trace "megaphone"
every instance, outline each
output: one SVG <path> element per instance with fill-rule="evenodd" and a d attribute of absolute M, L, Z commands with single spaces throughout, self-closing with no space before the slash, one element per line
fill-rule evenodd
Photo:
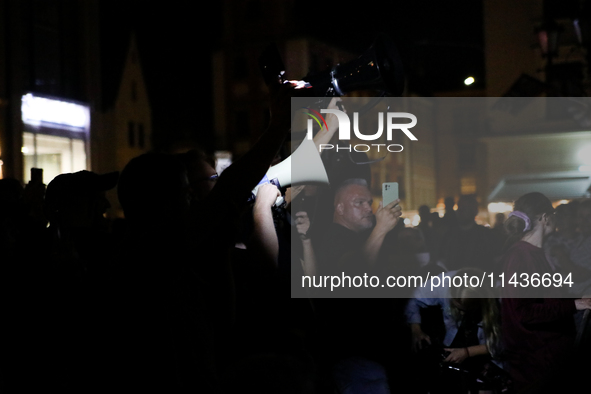
<path fill-rule="evenodd" d="M 270 183 L 274 185 L 279 189 L 293 185 L 306 184 L 329 184 L 328 176 L 315 144 L 312 140 L 304 138 L 296 150 L 287 158 L 280 163 L 270 168 L 263 179 L 259 183 L 252 191 L 252 198 L 255 199 L 259 186 Z M 279 197 L 274 205 L 281 205 L 284 201 L 283 197 Z"/>
<path fill-rule="evenodd" d="M 317 97 L 342 96 L 350 92 L 358 90 L 381 90 L 392 96 L 400 96 L 404 89 L 404 76 L 402 62 L 395 46 L 391 40 L 384 35 L 380 35 L 366 52 L 356 59 L 344 64 L 338 64 L 331 69 L 315 75 L 304 76 L 303 80 L 311 84 L 312 95 Z"/>

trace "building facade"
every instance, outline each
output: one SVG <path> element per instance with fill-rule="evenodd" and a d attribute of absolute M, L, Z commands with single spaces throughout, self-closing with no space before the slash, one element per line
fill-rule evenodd
<path fill-rule="evenodd" d="M 13 177 L 28 183 L 31 168 L 38 167 L 44 169 L 44 182 L 48 183 L 56 174 L 94 168 L 99 165 L 100 159 L 99 153 L 91 148 L 101 137 L 100 112 L 100 100 L 101 94 L 98 1 L 87 1 L 30 0 L 20 1 L 2 0 L 0 4 L 0 18 L 4 27 L 0 37 L 0 102 L 0 157 L 3 177 Z"/>
<path fill-rule="evenodd" d="M 101 44 L 100 0 L 0 0 L 0 24 L 5 27 L 0 32 L 0 176 L 16 178 L 25 184 L 31 180 L 31 168 L 42 168 L 45 185 L 59 174 L 87 170 L 102 173 L 121 171 L 130 159 L 152 149 L 152 113 L 141 65 L 135 34 L 122 36 L 127 43 L 124 56 L 113 56 L 112 52 L 103 53 L 107 45 Z M 112 206 L 109 215 L 122 216 L 115 189 L 108 194 Z M 104 77 L 102 66 L 110 67 L 108 77 Z M 102 55 L 108 56 L 109 61 L 103 62 Z"/>

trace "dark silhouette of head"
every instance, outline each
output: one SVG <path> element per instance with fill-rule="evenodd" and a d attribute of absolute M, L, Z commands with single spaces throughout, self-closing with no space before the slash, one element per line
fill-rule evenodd
<path fill-rule="evenodd" d="M 497 213 L 495 216 L 495 220 L 494 227 L 497 228 L 502 228 L 506 219 L 505 214 L 503 213 Z"/>
<path fill-rule="evenodd" d="M 401 252 L 407 252 L 418 253 L 426 251 L 426 246 L 424 237 L 423 232 L 418 228 L 406 227 L 398 231 L 397 238 L 400 242 L 399 244 L 400 246 L 399 248 Z"/>
<path fill-rule="evenodd" d="M 96 227 L 102 224 L 104 220 L 104 215 L 110 205 L 105 196 L 105 191 L 112 189 L 117 185 L 119 173 L 115 172 L 101 175 L 88 171 L 80 171 L 75 173 L 59 174 L 47 185 L 44 204 L 44 212 L 52 226 L 56 225 L 63 229 L 68 228 L 89 228 Z"/>
<path fill-rule="evenodd" d="M 450 212 L 454 210 L 455 202 L 455 201 L 454 197 L 447 197 L 444 199 L 444 203 L 446 212 Z"/>
<path fill-rule="evenodd" d="M 119 179 L 118 196 L 126 218 L 133 225 L 157 225 L 162 223 L 182 221 L 184 215 L 188 212 L 190 201 L 190 189 L 188 181 L 186 168 L 181 156 L 162 153 L 146 153 L 131 160 L 124 168 Z"/>
<path fill-rule="evenodd" d="M 427 205 L 423 205 L 419 207 L 418 212 L 420 217 L 420 221 L 423 225 L 427 225 L 431 219 L 430 210 L 430 209 Z"/>
<path fill-rule="evenodd" d="M 434 228 L 438 227 L 440 225 L 441 219 L 438 212 L 431 212 L 430 217 L 430 221 L 431 223 Z"/>
<path fill-rule="evenodd" d="M 457 204 L 458 206 L 456 213 L 459 226 L 467 226 L 475 223 L 475 218 L 478 213 L 478 203 L 476 197 L 473 195 L 462 195 L 459 199 Z"/>

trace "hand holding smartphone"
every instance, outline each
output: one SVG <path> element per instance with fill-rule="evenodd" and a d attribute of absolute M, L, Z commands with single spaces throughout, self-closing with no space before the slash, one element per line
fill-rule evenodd
<path fill-rule="evenodd" d="M 383 205 L 381 206 L 385 207 L 389 204 L 395 200 L 399 199 L 399 190 L 398 183 L 396 182 L 387 182 L 382 184 L 382 189 Z"/>

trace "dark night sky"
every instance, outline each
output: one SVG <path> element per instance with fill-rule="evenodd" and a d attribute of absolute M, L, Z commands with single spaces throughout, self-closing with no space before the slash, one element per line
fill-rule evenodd
<path fill-rule="evenodd" d="M 167 130 L 196 129 L 196 118 L 205 119 L 204 128 L 211 128 L 210 112 L 211 86 L 209 85 L 211 60 L 210 55 L 214 44 L 210 39 L 212 30 L 215 36 L 219 35 L 220 13 L 210 10 L 206 13 L 204 8 L 196 12 L 195 2 L 173 0 L 160 3 L 136 0 L 102 0 L 101 5 L 103 60 L 103 75 L 115 84 L 106 83 L 107 99 L 109 90 L 115 89 L 123 59 L 127 46 L 127 38 L 130 31 L 135 30 L 145 79 L 152 107 L 154 126 L 158 131 Z"/>
<path fill-rule="evenodd" d="M 132 28 L 137 33 L 139 49 L 154 116 L 155 127 L 159 129 L 211 130 L 211 103 L 210 67 L 212 50 L 216 48 L 223 28 L 219 2 L 208 3 L 206 7 L 197 7 L 194 1 L 169 0 L 165 2 L 152 2 L 137 0 L 101 0 L 103 54 L 103 69 L 108 80 L 116 80 L 116 74 L 127 45 L 126 39 L 122 39 Z M 353 8 L 332 1 L 314 2 L 296 2 L 296 9 L 306 10 L 299 15 L 306 32 L 361 54 L 368 48 L 376 34 L 383 32 L 391 36 L 399 47 L 411 85 L 416 91 L 427 94 L 435 90 L 448 90 L 458 87 L 467 75 L 483 76 L 483 44 L 481 2 L 474 0 L 456 0 L 448 3 L 430 0 L 365 2 L 366 6 Z"/>

